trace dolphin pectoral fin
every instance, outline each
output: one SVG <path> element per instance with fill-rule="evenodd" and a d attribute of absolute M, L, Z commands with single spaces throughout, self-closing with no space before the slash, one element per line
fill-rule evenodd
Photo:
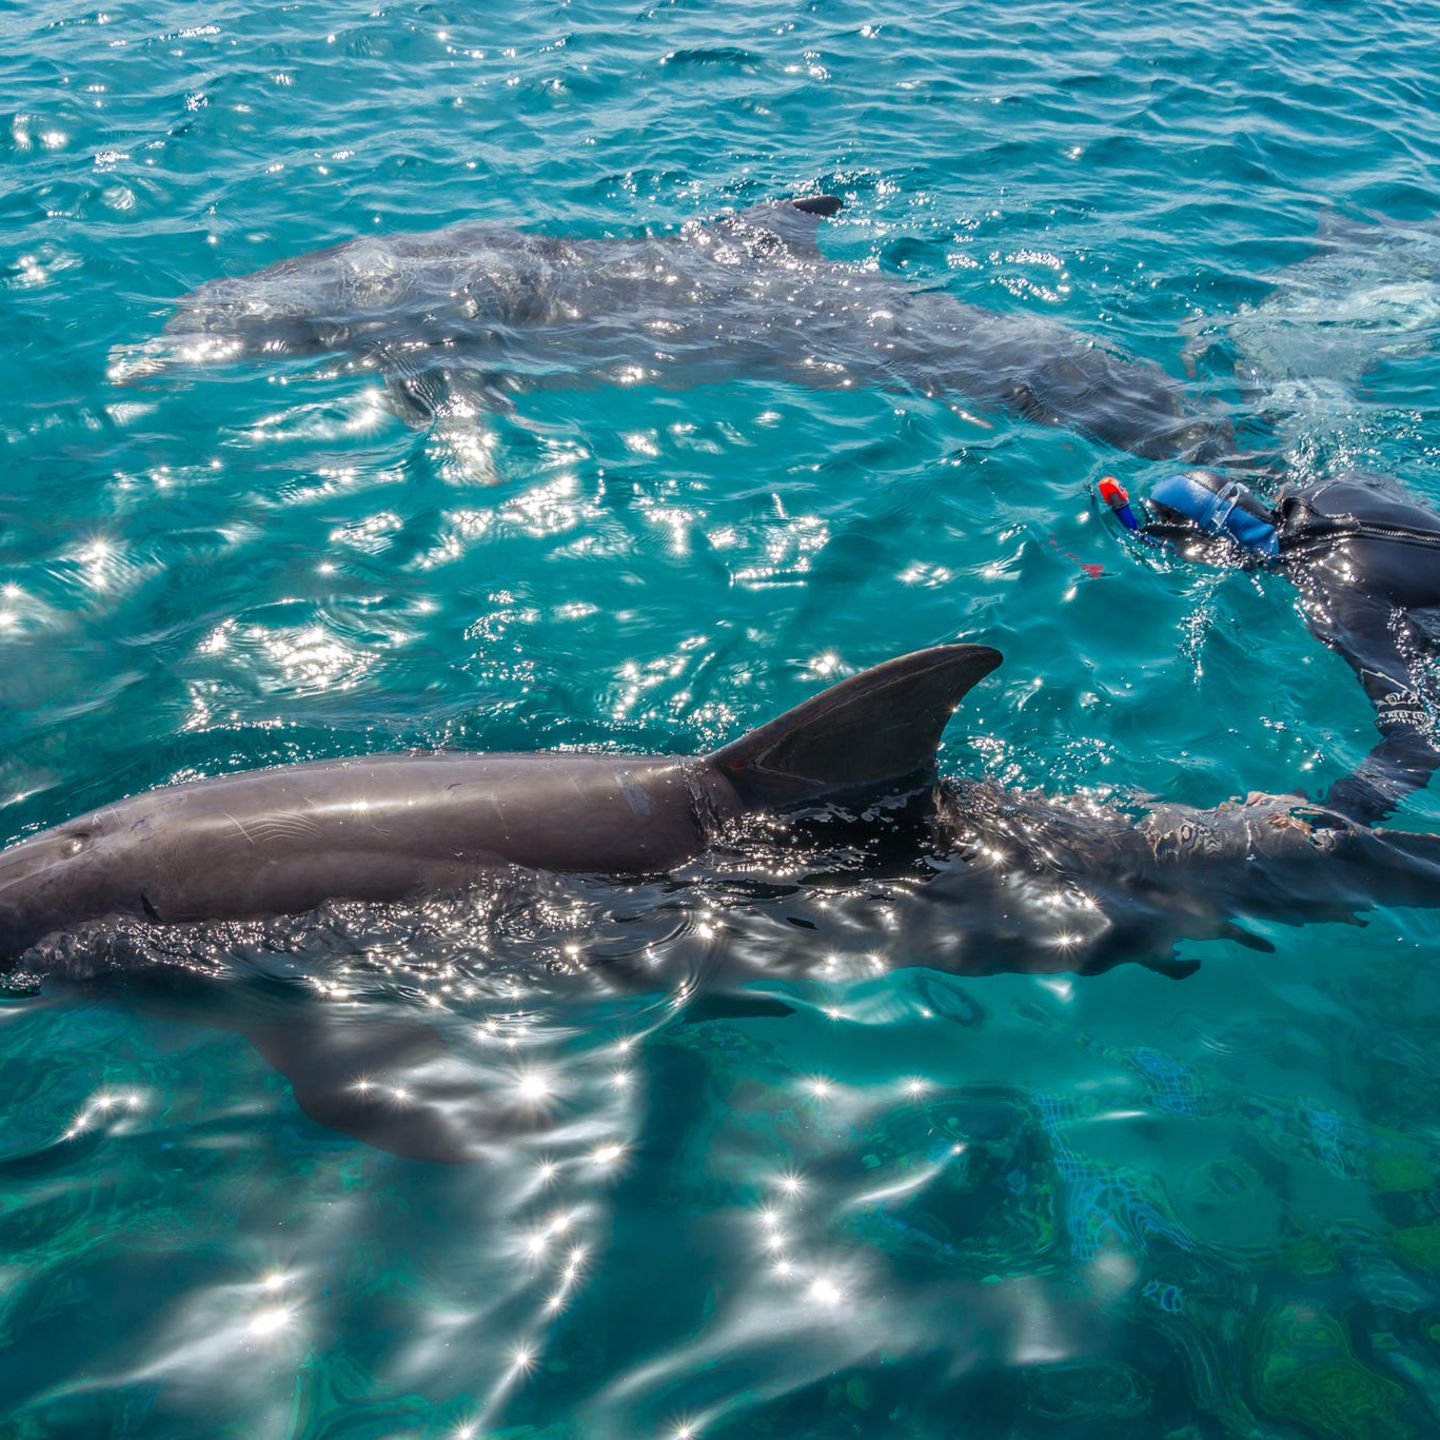
<path fill-rule="evenodd" d="M 1116 958 L 1135 958 L 1142 967 L 1171 979 L 1182 980 L 1190 977 L 1201 968 L 1201 961 L 1193 959 L 1181 959 L 1172 947 L 1162 953 L 1158 951 L 1150 953 L 1140 950 L 1132 956 L 1121 955 Z M 1202 940 L 1228 940 L 1254 952 L 1264 954 L 1274 954 L 1277 948 L 1269 941 L 1248 931 L 1231 921 L 1225 921 L 1201 927 L 1198 931 L 1191 932 L 1191 938 Z"/>
<path fill-rule="evenodd" d="M 1276 954 L 1276 946 L 1271 942 L 1246 930 L 1233 922 L 1226 922 L 1217 928 L 1216 938 L 1232 941 L 1254 952 L 1264 954 Z"/>
<path fill-rule="evenodd" d="M 285 1018 L 241 1029 L 262 1057 L 289 1081 L 299 1107 L 318 1124 L 403 1158 L 454 1164 L 480 1159 L 489 1130 L 480 1089 L 434 1028 L 420 1022 L 362 1015 L 339 1022 L 325 1018 Z"/>
<path fill-rule="evenodd" d="M 112 974 L 78 985 L 47 979 L 47 1003 L 100 1003 L 187 1025 L 209 1026 L 248 1040 L 262 1059 L 288 1081 L 300 1110 L 321 1126 L 402 1158 L 449 1164 L 472 1163 L 487 1157 L 517 1127 L 534 1125 L 530 1111 L 517 1112 L 485 1085 L 483 1076 L 453 1051 L 436 1025 L 371 1004 L 319 1002 L 268 976 L 227 983 L 177 967 L 143 974 Z"/>
<path fill-rule="evenodd" d="M 797 1013 L 795 1007 L 773 996 L 733 993 L 706 995 L 686 1007 L 680 1025 L 690 1025 L 719 1020 L 734 1020 L 784 1018 Z"/>
<path fill-rule="evenodd" d="M 497 439 L 491 420 L 495 415 L 513 421 L 518 419 L 512 398 L 502 391 L 495 376 L 476 376 L 436 369 L 391 372 L 386 385 L 387 407 L 413 429 L 431 434 L 441 451 L 442 465 L 452 471 L 454 478 L 470 483 L 495 484 L 501 479 L 494 458 Z"/>
<path fill-rule="evenodd" d="M 711 755 L 708 761 L 730 781 L 743 803 L 750 808 L 785 808 L 837 799 L 887 793 L 897 795 L 921 789 L 933 779 L 937 746 L 951 714 L 970 688 L 1000 665 L 1001 653 L 984 645 L 959 644 L 936 647 L 902 656 L 848 678 Z"/>
<path fill-rule="evenodd" d="M 486 415 L 498 415 L 508 419 L 517 419 L 514 402 L 501 386 L 499 376 L 494 374 L 474 375 L 435 368 L 419 369 L 387 364 L 386 402 L 391 411 L 413 428 L 423 430 L 452 418 L 479 419 Z"/>
<path fill-rule="evenodd" d="M 1139 960 L 1142 967 L 1170 979 L 1182 980 L 1190 977 L 1201 969 L 1201 962 L 1194 959 L 1181 960 L 1173 951 L 1164 956 L 1154 956 Z"/>
<path fill-rule="evenodd" d="M 387 408 L 412 429 L 425 430 L 434 424 L 445 395 L 444 385 L 434 372 L 391 375 L 385 383 L 385 403 Z"/>

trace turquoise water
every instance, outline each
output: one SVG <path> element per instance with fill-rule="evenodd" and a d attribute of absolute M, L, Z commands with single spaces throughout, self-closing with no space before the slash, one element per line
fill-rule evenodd
<path fill-rule="evenodd" d="M 1007 655 L 952 727 L 946 767 L 1052 791 L 1143 792 L 1205 806 L 1252 789 L 1318 788 L 1366 754 L 1375 732 L 1350 671 L 1307 636 L 1284 583 L 1148 563 L 1118 544 L 1090 497 L 1107 470 L 1141 488 L 1163 471 L 1069 434 L 872 389 L 819 392 L 742 376 L 697 388 L 546 389 L 497 422 L 491 469 L 478 477 L 442 435 L 406 428 L 361 381 L 308 365 L 238 365 L 123 390 L 106 380 L 111 348 L 155 335 L 185 290 L 350 237 L 479 218 L 561 233 L 635 236 L 769 197 L 828 189 L 848 202 L 820 239 L 825 253 L 997 308 L 1055 318 L 1181 376 L 1304 479 L 1359 465 L 1440 502 L 1436 203 L 1440 78 L 1435 6 L 829 4 L 408 6 L 234 4 L 11 7 L 0 14 L 7 137 L 0 201 L 0 839 L 178 777 L 405 745 L 701 751 L 859 666 L 961 634 Z M 943 974 L 894 935 L 886 976 L 771 984 L 794 1014 L 705 1018 L 672 985 L 615 991 L 594 975 L 642 946 L 685 975 L 742 938 L 785 962 L 816 943 L 712 915 L 704 893 L 556 888 L 539 899 L 383 922 L 356 916 L 213 943 L 200 987 L 13 990 L 0 1003 L 0 1429 L 28 1437 L 750 1436 L 1398 1437 L 1434 1433 L 1440 1381 L 1440 999 L 1430 912 L 1373 912 L 1364 926 L 1251 924 L 1276 953 L 1187 941 L 1199 973 L 1179 983 L 1130 964 L 1096 977 Z M 351 1004 L 423 1018 L 463 1039 L 478 1093 L 548 1088 L 547 1104 L 472 1167 L 410 1163 L 318 1127 L 240 1033 L 241 994 L 305 1015 L 345 965 Z M 1398 824 L 1440 827 L 1435 790 L 1407 802 Z"/>

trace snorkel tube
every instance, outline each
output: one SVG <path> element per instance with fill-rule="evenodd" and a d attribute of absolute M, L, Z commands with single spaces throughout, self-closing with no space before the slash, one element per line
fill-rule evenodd
<path fill-rule="evenodd" d="M 1165 546 L 1167 539 L 1149 533 L 1148 521 L 1143 523 L 1136 517 L 1127 492 L 1114 477 L 1106 476 L 1099 483 L 1099 493 L 1112 512 L 1124 527 L 1144 543 L 1155 546 Z"/>
<path fill-rule="evenodd" d="M 1160 513 L 1160 522 L 1138 519 L 1126 491 L 1114 477 L 1104 477 L 1099 484 L 1099 493 L 1121 524 L 1127 529 L 1150 544 L 1181 543 L 1198 528 L 1204 534 L 1226 539 L 1260 561 L 1277 560 L 1281 550 L 1274 514 L 1243 484 L 1203 471 L 1178 473 L 1158 483 L 1150 492 L 1150 501 Z"/>

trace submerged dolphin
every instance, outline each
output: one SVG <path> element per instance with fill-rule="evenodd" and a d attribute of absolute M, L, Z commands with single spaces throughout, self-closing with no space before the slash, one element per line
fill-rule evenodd
<path fill-rule="evenodd" d="M 887 835 L 903 861 L 880 907 L 896 915 L 907 962 L 960 972 L 1100 970 L 1127 958 L 1159 963 L 1177 938 L 1228 935 L 1268 949 L 1230 923 L 1239 914 L 1296 922 L 1342 916 L 1378 903 L 1440 904 L 1440 838 L 1364 829 L 1288 795 L 1208 811 L 1160 808 L 1138 823 L 1091 803 L 1010 792 L 984 781 L 936 782 L 935 751 L 954 706 L 1001 658 L 989 647 L 959 643 L 902 656 L 846 680 L 709 756 L 405 754 L 280 767 L 167 787 L 121 801 L 0 850 L 0 965 L 47 964 L 39 942 L 88 922 L 127 917 L 153 925 L 305 912 L 329 900 L 392 901 L 461 888 L 490 874 L 541 871 L 634 877 L 678 872 L 713 854 L 716 875 L 742 879 L 746 815 L 791 815 L 790 829 L 767 829 L 764 844 L 797 854 L 794 826 L 834 820 Z M 299 1104 L 324 1124 L 405 1155 L 454 1161 L 481 1154 L 472 1084 L 456 1072 L 435 1030 L 414 1020 L 357 1030 L 313 1021 L 290 1006 L 234 1025 L 292 1081 Z M 761 958 L 748 974 L 804 977 L 818 970 L 825 945 L 795 944 L 796 929 L 874 928 L 877 897 L 795 877 L 760 887 L 751 925 L 779 927 L 747 948 Z M 350 1084 L 357 1075 L 405 1075 L 406 1111 L 380 1105 Z M 784 1013 L 771 996 L 760 1013 Z"/>
<path fill-rule="evenodd" d="M 882 384 L 969 402 L 1077 431 L 1144 457 L 1214 462 L 1232 452 L 1229 427 L 1191 409 L 1181 388 L 1159 367 L 1114 356 L 1092 339 L 1039 316 L 999 313 L 821 257 L 816 226 L 842 206 L 833 196 L 758 205 L 712 225 L 692 224 L 665 238 L 599 239 L 549 237 L 491 224 L 464 222 L 429 234 L 364 237 L 244 276 L 211 281 L 183 299 L 160 340 L 116 350 L 110 374 L 118 381 L 136 380 L 172 367 L 263 357 L 332 355 L 386 377 L 396 407 L 414 422 L 474 426 L 486 410 L 509 406 L 509 392 L 539 385 L 589 383 L 685 385 L 759 376 L 825 387 Z"/>
<path fill-rule="evenodd" d="M 1250 402 L 1264 417 L 1285 422 L 1287 433 L 1312 439 L 1315 430 L 1354 426 L 1375 397 L 1366 395 L 1362 382 L 1376 367 L 1430 355 L 1440 341 L 1440 231 L 1432 224 L 1353 224 L 1335 216 L 1323 224 L 1314 255 L 1273 275 L 1275 289 L 1257 304 L 1242 304 L 1232 316 L 1206 323 L 1185 350 L 1189 369 L 1224 337 L 1231 349 L 1234 372 L 1250 393 Z"/>

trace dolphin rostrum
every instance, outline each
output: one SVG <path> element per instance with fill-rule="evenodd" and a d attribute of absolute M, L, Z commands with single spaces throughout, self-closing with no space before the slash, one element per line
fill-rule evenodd
<path fill-rule="evenodd" d="M 645 877 L 709 874 L 738 898 L 724 955 L 731 981 L 816 978 L 824 955 L 855 942 L 871 949 L 892 923 L 905 946 L 895 962 L 961 973 L 1095 971 L 1134 959 L 1179 976 L 1195 968 L 1168 958 L 1176 939 L 1226 937 L 1270 949 L 1231 922 L 1244 915 L 1290 923 L 1346 917 L 1373 904 L 1440 904 L 1440 838 L 1363 828 L 1292 796 L 1266 796 L 1208 811 L 1161 807 L 1138 822 L 1083 799 L 1052 799 L 964 779 L 936 782 L 936 749 L 955 705 L 1001 661 L 988 646 L 953 643 L 897 658 L 848 678 L 707 757 L 646 757 L 613 753 L 380 755 L 259 770 L 155 789 L 22 840 L 0 852 L 0 967 L 47 971 L 55 936 L 110 921 L 156 933 L 196 922 L 305 913 L 330 901 L 395 902 L 542 871 L 625 878 L 616 900 L 628 912 Z M 259 1014 L 205 1008 L 208 1022 L 240 1030 L 291 1082 L 300 1107 L 329 1127 L 412 1158 L 477 1159 L 494 1133 L 495 1112 L 433 1027 L 411 1018 L 345 1024 L 264 995 Z M 841 834 L 883 834 L 890 858 L 878 889 L 854 870 L 846 877 L 796 872 L 806 830 L 837 824 Z M 785 1003 L 714 991 L 727 977 L 710 967 L 713 1013 L 786 1014 Z M 406 1107 L 380 1104 L 355 1077 L 387 1077 Z M 747 816 L 775 816 L 759 842 L 745 835 Z"/>
<path fill-rule="evenodd" d="M 1232 453 L 1228 426 L 1189 407 L 1181 387 L 1155 365 L 1116 357 L 1088 337 L 1035 314 L 1002 314 L 857 267 L 827 262 L 816 245 L 817 226 L 841 208 L 839 198 L 820 195 L 752 207 L 714 224 L 691 224 L 669 237 L 628 239 L 559 238 L 487 223 L 463 222 L 429 234 L 363 237 L 243 276 L 208 282 L 182 300 L 161 339 L 115 351 L 110 375 L 124 383 L 180 365 L 215 364 L 248 357 L 329 356 L 386 378 L 394 406 L 415 424 L 439 423 L 456 434 L 480 423 L 486 410 L 510 409 L 512 392 L 538 386 L 608 383 L 686 385 L 760 376 L 830 388 L 880 384 L 1009 412 L 1042 424 L 1071 428 L 1141 456 L 1212 463 Z"/>

